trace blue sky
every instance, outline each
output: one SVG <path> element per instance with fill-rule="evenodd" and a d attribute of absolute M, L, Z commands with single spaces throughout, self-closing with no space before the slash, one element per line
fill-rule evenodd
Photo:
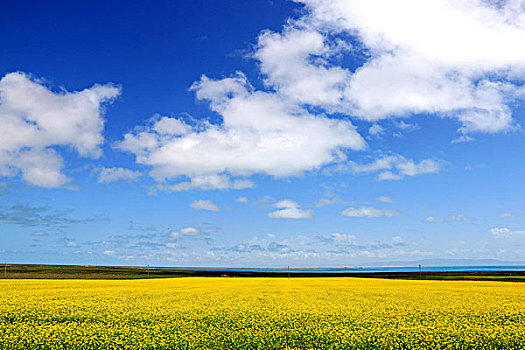
<path fill-rule="evenodd" d="M 335 266 L 429 259 L 497 259 L 517 262 L 525 257 L 524 125 L 525 73 L 525 5 L 519 1 L 497 2 L 465 1 L 452 4 L 439 1 L 256 1 L 74 2 L 32 2 L 2 1 L 0 8 L 0 258 L 8 262 L 194 266 Z"/>

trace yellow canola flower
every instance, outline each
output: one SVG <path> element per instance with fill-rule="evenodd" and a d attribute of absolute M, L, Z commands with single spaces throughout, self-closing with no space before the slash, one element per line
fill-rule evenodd
<path fill-rule="evenodd" d="M 117 281 L 89 280 L 0 280 L 4 300 L 0 305 L 0 349 L 313 349 L 525 349 L 525 283 L 462 281 L 412 281 L 348 278 L 193 278 Z"/>

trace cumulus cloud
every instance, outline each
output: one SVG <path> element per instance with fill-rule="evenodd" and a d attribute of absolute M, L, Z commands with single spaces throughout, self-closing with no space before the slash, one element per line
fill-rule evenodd
<path fill-rule="evenodd" d="M 268 214 L 269 218 L 284 219 L 311 219 L 313 216 L 313 210 L 308 210 L 302 209 L 298 203 L 292 200 L 288 199 L 284 199 L 274 204 L 274 207 L 279 209 Z"/>
<path fill-rule="evenodd" d="M 110 168 L 99 168 L 95 171 L 98 172 L 98 176 L 97 183 L 108 183 L 122 180 L 131 181 L 136 181 L 142 174 L 141 172 L 123 168 L 117 167 Z"/>
<path fill-rule="evenodd" d="M 373 207 L 363 206 L 357 208 L 350 207 L 345 209 L 341 213 L 341 215 L 349 217 L 365 217 L 369 218 L 378 217 L 390 217 L 395 216 L 400 214 L 398 211 L 390 209 L 381 209 Z"/>
<path fill-rule="evenodd" d="M 156 116 L 153 119 L 157 119 L 153 127 L 156 132 L 161 135 L 184 135 L 191 132 L 191 127 L 178 119 L 166 117 Z"/>
<path fill-rule="evenodd" d="M 335 98 L 321 100 L 325 108 L 331 108 L 370 121 L 399 116 L 426 113 L 457 119 L 462 125 L 460 132 L 498 132 L 514 127 L 510 107 L 513 100 L 524 97 L 522 81 L 525 76 L 525 49 L 515 44 L 525 40 L 524 11 L 520 1 L 510 1 L 498 4 L 480 1 L 459 1 L 451 2 L 435 0 L 423 3 L 415 0 L 395 2 L 384 0 L 370 1 L 366 0 L 344 1 L 301 0 L 310 13 L 296 22 L 291 22 L 282 34 L 264 34 L 263 39 L 278 36 L 270 51 L 267 40 L 263 40 L 264 50 L 272 53 L 270 59 L 258 54 L 262 67 L 277 60 L 280 56 L 296 52 L 294 58 L 288 58 L 284 61 L 294 63 L 293 67 L 278 73 L 267 69 L 268 80 L 277 88 L 283 88 L 287 94 L 294 93 L 295 98 L 307 103 L 320 104 L 301 89 L 291 90 L 284 82 L 299 87 L 313 80 L 314 73 L 307 74 L 302 80 L 296 71 L 305 64 L 310 71 L 320 75 L 317 95 L 322 96 L 329 93 Z M 329 63 L 326 57 L 341 51 L 341 45 L 330 45 L 335 39 L 349 35 L 358 40 L 358 45 L 344 47 L 355 56 L 362 52 L 362 64 L 355 70 Z M 296 43 L 289 48 L 281 43 L 300 37 L 308 39 L 303 47 Z"/>
<path fill-rule="evenodd" d="M 167 117 L 125 135 L 123 140 L 116 144 L 117 148 L 133 153 L 138 163 L 152 166 L 150 175 L 159 181 L 188 177 L 191 181 L 178 183 L 170 187 L 174 190 L 189 190 L 194 188 L 213 189 L 241 188 L 254 187 L 250 180 L 230 180 L 231 176 L 249 176 L 255 174 L 265 174 L 280 177 L 299 175 L 306 171 L 319 168 L 341 158 L 340 149 L 363 149 L 365 142 L 349 121 L 326 118 L 322 115 L 315 115 L 300 107 L 286 102 L 282 97 L 274 93 L 254 90 L 241 72 L 235 76 L 219 80 L 213 80 L 204 76 L 191 87 L 198 99 L 208 101 L 212 110 L 220 114 L 223 120 L 221 125 L 205 123 L 185 129 L 183 134 L 162 134 L 158 132 L 158 123 L 172 119 L 180 123 L 184 121 Z"/>
<path fill-rule="evenodd" d="M 42 81 L 37 80 L 22 72 L 8 73 L 0 81 L 0 123 L 2 127 L 0 141 L 0 176 L 20 176 L 25 181 L 35 186 L 48 187 L 63 187 L 72 180 L 62 172 L 64 167 L 63 160 L 56 147 L 68 147 L 83 157 L 98 158 L 102 152 L 104 119 L 102 115 L 104 103 L 110 102 L 120 94 L 120 89 L 112 84 L 99 85 L 77 92 L 69 92 L 65 91 L 55 92 L 46 87 Z"/>
<path fill-rule="evenodd" d="M 216 211 L 220 211 L 220 207 L 215 204 L 210 200 L 194 200 L 190 205 L 191 208 L 195 210 L 199 210 Z"/>
<path fill-rule="evenodd" d="M 350 79 L 351 75 L 349 71 L 337 66 L 328 67 L 327 60 L 335 54 L 350 49 L 352 45 L 339 41 L 330 44 L 320 32 L 306 28 L 299 28 L 287 25 L 282 33 L 273 33 L 265 30 L 259 37 L 258 44 L 254 57 L 260 61 L 261 72 L 266 76 L 265 84 L 278 90 L 280 94 L 300 104 L 308 104 L 330 109 L 341 102 L 345 96 L 343 88 Z"/>
<path fill-rule="evenodd" d="M 430 159 L 424 159 L 418 163 L 399 155 L 391 155 L 378 158 L 374 162 L 367 164 L 358 164 L 352 161 L 349 162 L 351 169 L 354 173 L 361 173 L 380 172 L 378 175 L 378 180 L 399 180 L 406 176 L 414 176 L 424 174 L 438 173 L 441 169 L 441 164 L 437 161 Z"/>

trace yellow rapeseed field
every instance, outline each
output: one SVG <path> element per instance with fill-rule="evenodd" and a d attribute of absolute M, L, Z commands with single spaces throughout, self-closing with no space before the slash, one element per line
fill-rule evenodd
<path fill-rule="evenodd" d="M 0 349 L 281 349 L 285 348 L 304 349 L 525 349 L 525 283 L 456 281 L 418 281 L 342 278 L 182 278 L 176 279 L 113 281 L 91 280 L 1 280 L 2 302 L 0 306 Z"/>

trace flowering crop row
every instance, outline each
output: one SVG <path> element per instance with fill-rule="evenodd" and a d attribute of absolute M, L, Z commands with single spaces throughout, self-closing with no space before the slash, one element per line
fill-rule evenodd
<path fill-rule="evenodd" d="M 0 349 L 305 349 L 525 349 L 525 283 L 456 281 L 411 281 L 347 278 L 182 278 L 176 279 L 114 281 L 87 280 L 0 280 L 3 300 L 0 304 Z"/>

